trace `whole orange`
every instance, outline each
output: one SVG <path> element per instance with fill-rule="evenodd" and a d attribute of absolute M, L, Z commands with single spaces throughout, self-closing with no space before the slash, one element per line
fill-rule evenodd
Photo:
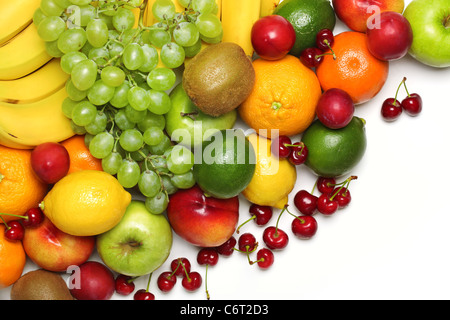
<path fill-rule="evenodd" d="M 34 172 L 31 166 L 31 150 L 14 149 L 0 145 L 0 214 L 3 213 L 19 215 L 23 215 L 27 210 L 38 205 L 47 193 L 48 186 L 40 180 Z M 13 216 L 3 215 L 3 219 L 7 222 L 18 218 Z"/>
<path fill-rule="evenodd" d="M 21 277 L 26 261 L 26 255 L 21 241 L 11 241 L 5 238 L 4 234 L 5 228 L 4 224 L 0 224 L 0 289 L 7 287 L 11 285 Z"/>
<path fill-rule="evenodd" d="M 382 88 L 387 78 L 389 70 L 389 63 L 378 59 L 373 56 L 367 48 L 366 39 L 366 34 L 353 31 L 345 31 L 335 36 L 334 42 L 332 49 L 336 56 L 335 60 L 332 55 L 325 55 L 323 61 L 316 69 L 317 76 L 324 91 L 333 88 L 338 88 L 347 92 L 352 98 L 355 104 L 360 104 L 366 102 L 375 96 Z"/>
<path fill-rule="evenodd" d="M 95 158 L 90 152 L 88 148 L 85 143 L 85 135 L 76 135 L 61 142 L 61 143 L 67 150 L 69 154 L 70 160 L 70 165 L 69 170 L 67 174 L 78 171 L 85 170 L 96 170 L 103 171 L 101 161 L 101 159 Z"/>
<path fill-rule="evenodd" d="M 239 106 L 238 111 L 241 118 L 260 135 L 270 138 L 272 135 L 272 130 L 279 130 L 278 134 L 291 136 L 303 132 L 311 123 L 315 116 L 316 105 L 321 94 L 321 89 L 320 84 L 314 72 L 310 69 L 303 65 L 297 57 L 291 55 L 287 55 L 283 58 L 278 60 L 271 61 L 258 58 L 253 61 L 253 65 L 255 72 L 255 83 L 252 91 L 249 97 Z M 273 134 L 277 135 L 275 131 Z"/>

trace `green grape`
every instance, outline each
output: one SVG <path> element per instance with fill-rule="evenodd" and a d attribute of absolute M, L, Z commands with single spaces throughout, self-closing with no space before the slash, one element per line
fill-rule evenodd
<path fill-rule="evenodd" d="M 131 129 L 135 127 L 135 123 L 129 120 L 127 116 L 126 117 L 125 109 L 121 108 L 123 109 L 119 109 L 117 113 L 115 113 L 114 118 L 114 122 L 117 127 L 122 130 L 124 130 Z"/>
<path fill-rule="evenodd" d="M 84 126 L 79 126 L 74 123 L 72 119 L 70 122 L 70 123 L 72 130 L 75 134 L 80 135 L 86 134 L 86 130 L 85 130 Z"/>
<path fill-rule="evenodd" d="M 48 16 L 59 16 L 63 13 L 64 9 L 65 8 L 62 8 L 57 4 L 55 0 L 42 0 L 40 4 L 40 8 L 45 15 Z"/>
<path fill-rule="evenodd" d="M 199 38 L 197 42 L 193 45 L 192 46 L 184 47 L 185 55 L 185 57 L 190 58 L 194 57 L 197 54 L 201 51 L 202 46 L 202 42 L 200 38 Z"/>
<path fill-rule="evenodd" d="M 97 48 L 102 47 L 106 44 L 109 38 L 109 34 L 107 25 L 106 24 L 103 20 L 99 19 L 93 19 L 87 24 L 86 28 L 86 32 L 87 40 L 92 46 Z"/>
<path fill-rule="evenodd" d="M 124 47 L 121 43 L 115 42 L 113 42 L 108 45 L 109 49 L 109 54 L 110 58 L 113 58 L 121 54 L 124 49 Z"/>
<path fill-rule="evenodd" d="M 172 69 L 166 68 L 160 67 L 162 68 L 157 68 L 153 70 L 148 74 L 147 79 L 147 83 L 149 87 L 155 90 L 164 91 L 168 90 L 173 87 L 176 81 L 176 74 Z"/>
<path fill-rule="evenodd" d="M 192 0 L 174 0 L 179 2 L 178 3 L 182 6 L 182 7 L 187 8 L 189 4 L 191 1 Z"/>
<path fill-rule="evenodd" d="M 109 53 L 107 49 L 102 47 L 103 48 L 93 48 L 89 51 L 88 55 L 88 59 L 90 59 L 92 60 L 99 66 L 105 65 L 109 59 Z"/>
<path fill-rule="evenodd" d="M 125 47 L 123 51 L 122 57 L 122 61 L 125 66 L 128 70 L 136 70 L 138 69 L 144 64 L 145 60 L 145 56 L 144 52 L 142 48 L 139 44 L 135 43 L 132 43 Z"/>
<path fill-rule="evenodd" d="M 93 60 L 87 59 L 88 60 L 83 60 L 79 62 L 73 66 L 71 74 L 71 78 L 75 87 L 80 90 L 84 91 L 92 87 L 96 80 L 97 76 L 97 64 Z"/>
<path fill-rule="evenodd" d="M 130 87 L 127 81 L 124 81 L 123 83 L 116 88 L 115 87 L 115 92 L 113 97 L 109 102 L 111 105 L 117 108 L 123 108 L 128 105 L 128 92 L 130 89 Z"/>
<path fill-rule="evenodd" d="M 145 201 L 145 206 L 150 213 L 155 214 L 162 214 L 166 209 L 168 205 L 169 200 L 167 196 L 164 192 L 160 191 L 156 196 L 152 197 L 147 197 Z"/>
<path fill-rule="evenodd" d="M 64 9 L 73 4 L 68 0 L 55 0 L 55 3 L 62 8 L 64 8 Z"/>
<path fill-rule="evenodd" d="M 91 103 L 89 101 L 83 100 L 75 105 L 72 111 L 72 113 L 71 118 L 73 122 L 79 126 L 85 126 L 94 121 L 97 111 L 96 107 Z"/>
<path fill-rule="evenodd" d="M 212 12 L 214 8 L 216 3 L 215 0 L 192 0 L 192 8 L 196 11 L 203 13 L 208 13 Z"/>
<path fill-rule="evenodd" d="M 77 89 L 73 84 L 72 80 L 70 78 L 67 82 L 66 80 L 65 88 L 69 98 L 75 101 L 80 101 L 86 98 L 87 92 L 88 91 L 82 91 Z"/>
<path fill-rule="evenodd" d="M 117 87 L 121 85 L 125 80 L 126 75 L 125 75 L 124 71 L 120 68 L 115 66 L 108 66 L 104 68 L 103 68 L 101 72 L 101 78 L 105 84 L 110 86 L 113 87 Z"/>
<path fill-rule="evenodd" d="M 142 47 L 144 55 L 144 64 L 139 67 L 138 70 L 142 72 L 147 73 L 154 69 L 158 65 L 159 61 L 159 56 L 157 50 L 153 46 L 146 44 L 142 45 Z"/>
<path fill-rule="evenodd" d="M 140 191 L 144 196 L 149 197 L 153 197 L 157 195 L 161 189 L 161 181 L 159 175 L 154 171 L 150 170 L 146 170 L 142 172 L 138 182 L 138 186 Z"/>
<path fill-rule="evenodd" d="M 177 190 L 178 192 L 178 188 L 174 185 L 173 184 L 171 180 L 171 177 L 167 175 L 163 175 L 162 174 L 161 179 L 163 183 L 163 188 L 167 193 L 169 195 L 174 194 Z"/>
<path fill-rule="evenodd" d="M 48 54 L 52 57 L 58 58 L 63 56 L 64 54 L 58 47 L 58 41 L 56 40 L 57 41 L 45 42 L 45 47 Z"/>
<path fill-rule="evenodd" d="M 137 86 L 134 86 L 129 90 L 127 95 L 129 104 L 134 108 L 137 110 L 144 110 L 148 108 L 150 104 L 150 97 L 147 91 L 147 90 Z"/>
<path fill-rule="evenodd" d="M 171 100 L 169 96 L 166 92 L 152 89 L 151 88 L 148 92 L 148 96 L 150 100 L 150 105 L 149 103 L 148 109 L 152 112 L 156 114 L 161 114 L 159 115 L 166 114 L 171 108 L 172 104 Z"/>
<path fill-rule="evenodd" d="M 77 26 L 86 27 L 90 21 L 96 18 L 96 14 L 97 12 L 96 8 L 90 5 L 82 5 L 84 6 L 80 6 L 74 7 L 74 14 L 73 18 L 76 20 L 72 22 Z M 69 10 L 71 9 L 70 7 Z"/>
<path fill-rule="evenodd" d="M 164 64 L 167 67 L 173 69 L 177 68 L 183 64 L 185 59 L 185 53 L 183 47 L 182 47 L 174 42 L 170 42 L 170 43 L 164 45 L 161 49 L 160 56 L 161 60 Z"/>
<path fill-rule="evenodd" d="M 113 16 L 112 21 L 112 23 L 114 27 L 117 31 L 123 31 L 131 29 L 134 26 L 135 22 L 135 18 L 134 13 L 130 10 L 129 10 L 122 8 L 117 8 L 117 13 Z"/>
<path fill-rule="evenodd" d="M 121 185 L 125 188 L 130 188 L 134 187 L 138 183 L 140 176 L 140 169 L 139 165 L 136 161 L 128 159 L 124 159 L 121 164 L 117 172 L 117 179 Z"/>
<path fill-rule="evenodd" d="M 92 87 L 88 89 L 87 96 L 89 101 L 93 104 L 98 106 L 99 105 L 103 105 L 110 101 L 113 98 L 115 91 L 114 87 L 109 86 L 104 83 L 101 79 L 95 82 Z"/>
<path fill-rule="evenodd" d="M 187 172 L 182 174 L 175 174 L 171 177 L 171 181 L 173 185 L 179 189 L 188 189 L 194 186 L 196 182 L 194 178 L 193 171 L 191 170 Z"/>
<path fill-rule="evenodd" d="M 223 37 L 223 30 L 222 30 L 219 36 L 215 37 L 207 37 L 201 34 L 200 35 L 200 39 L 205 42 L 210 44 L 214 44 L 219 43 L 222 41 Z"/>
<path fill-rule="evenodd" d="M 161 156 L 159 157 L 158 157 L 151 159 L 151 165 L 152 169 L 156 171 L 158 173 L 169 173 L 169 171 L 167 168 L 167 163 L 165 157 Z"/>
<path fill-rule="evenodd" d="M 131 122 L 136 123 L 137 123 L 143 119 L 148 111 L 147 109 L 141 110 L 137 110 L 132 107 L 129 105 L 127 105 L 124 109 L 127 117 Z"/>
<path fill-rule="evenodd" d="M 214 38 L 220 35 L 222 31 L 222 27 L 221 22 L 217 16 L 210 13 L 199 14 L 195 23 L 201 35 L 202 35 L 209 38 Z"/>
<path fill-rule="evenodd" d="M 62 103 L 62 111 L 65 116 L 70 119 L 71 119 L 73 109 L 78 102 L 73 100 L 68 97 L 64 99 Z"/>
<path fill-rule="evenodd" d="M 165 44 L 170 43 L 170 42 L 172 38 L 171 34 L 164 28 L 165 29 L 153 29 L 149 31 L 149 35 L 148 37 L 152 45 L 158 48 L 162 48 Z"/>
<path fill-rule="evenodd" d="M 47 17 L 40 8 L 37 8 L 34 13 L 32 18 L 33 22 L 36 26 L 39 26 L 40 22 L 42 22 L 44 18 L 46 18 Z"/>
<path fill-rule="evenodd" d="M 102 13 L 101 12 L 98 16 L 99 19 L 103 20 L 106 24 L 108 28 L 108 30 L 110 37 L 108 38 L 113 39 L 117 39 L 113 37 L 110 36 L 115 33 L 114 32 L 118 35 L 119 35 L 118 31 L 114 29 L 114 27 L 112 23 L 112 16 L 109 16 Z"/>
<path fill-rule="evenodd" d="M 164 135 L 163 140 L 158 144 L 154 146 L 149 146 L 150 153 L 154 155 L 163 155 L 166 150 L 170 147 L 171 147 L 171 143 L 170 138 L 166 135 Z M 164 161 L 166 166 L 167 165 L 166 162 L 165 158 Z"/>
<path fill-rule="evenodd" d="M 198 41 L 199 37 L 199 33 L 198 29 L 196 25 L 188 22 L 181 22 L 175 27 L 173 31 L 173 35 L 175 42 L 181 46 L 186 47 L 192 46 L 193 45 Z"/>
<path fill-rule="evenodd" d="M 44 18 L 38 26 L 37 29 L 38 34 L 42 40 L 47 41 L 56 41 L 59 37 L 62 32 L 66 29 L 65 21 L 61 18 L 56 16 L 50 16 L 45 18 Z"/>
<path fill-rule="evenodd" d="M 86 132 L 84 135 L 84 142 L 85 144 L 89 149 L 89 145 L 94 136 L 95 135 L 90 134 Z"/>
<path fill-rule="evenodd" d="M 162 142 L 164 138 L 164 134 L 163 130 L 157 127 L 150 127 L 144 131 L 143 136 L 144 142 L 148 145 L 153 146 L 157 145 Z"/>
<path fill-rule="evenodd" d="M 171 19 L 175 16 L 176 10 L 174 3 L 170 0 L 156 0 L 153 5 L 152 7 L 152 11 L 153 15 L 157 20 L 161 21 L 167 19 Z"/>
<path fill-rule="evenodd" d="M 137 123 L 137 126 L 141 132 L 145 132 L 148 128 L 155 127 L 160 128 L 158 129 L 164 130 L 165 126 L 165 117 L 162 115 L 158 115 L 153 113 L 149 111 L 142 120 Z"/>
<path fill-rule="evenodd" d="M 106 130 L 107 125 L 108 121 L 107 115 L 103 112 L 102 111 L 98 111 L 93 121 L 87 125 L 85 127 L 86 132 L 90 134 L 95 135 L 100 133 Z"/>
<path fill-rule="evenodd" d="M 84 46 L 87 41 L 86 33 L 84 29 L 78 28 L 72 29 L 66 29 L 59 37 L 57 41 L 59 50 L 64 53 L 67 53 L 73 51 L 78 51 Z"/>
<path fill-rule="evenodd" d="M 167 165 L 169 170 L 175 174 L 182 174 L 187 172 L 192 169 L 194 162 L 194 156 L 192 152 L 186 148 L 180 145 L 175 145 L 167 158 Z"/>
<path fill-rule="evenodd" d="M 101 164 L 102 162 L 102 170 L 112 175 L 116 175 L 118 171 L 123 159 L 119 152 L 112 151 L 109 155 L 102 159 Z"/>
<path fill-rule="evenodd" d="M 93 137 L 89 144 L 89 150 L 91 154 L 95 157 L 99 159 L 102 159 L 108 156 L 113 151 L 114 143 L 115 143 L 113 135 L 110 133 L 105 131 L 98 134 Z"/>
<path fill-rule="evenodd" d="M 63 71 L 69 74 L 71 74 L 73 67 L 79 62 L 87 59 L 87 56 L 83 53 L 78 51 L 74 51 L 63 55 L 60 60 L 60 65 Z"/>
<path fill-rule="evenodd" d="M 123 131 L 120 136 L 119 138 L 119 142 L 121 146 L 125 151 L 132 152 L 139 150 L 143 145 L 144 143 L 142 133 L 138 130 L 134 128 L 132 129 L 128 129 Z"/>
<path fill-rule="evenodd" d="M 69 0 L 72 4 L 80 6 L 87 5 L 93 1 L 91 0 Z"/>

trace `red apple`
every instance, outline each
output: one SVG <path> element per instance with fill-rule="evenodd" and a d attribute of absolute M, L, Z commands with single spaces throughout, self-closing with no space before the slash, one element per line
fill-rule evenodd
<path fill-rule="evenodd" d="M 79 268 L 73 269 L 73 272 L 69 279 L 69 290 L 73 297 L 78 300 L 109 300 L 115 292 L 115 280 L 112 271 L 103 264 L 96 261 L 87 261 L 79 266 Z"/>
<path fill-rule="evenodd" d="M 50 220 L 45 217 L 43 222 L 36 227 L 32 227 L 26 228 L 23 243 L 24 249 L 28 257 L 36 264 L 40 267 L 47 270 L 57 272 L 65 272 L 70 265 L 79 265 L 85 262 L 89 258 L 93 251 L 95 246 L 95 237 L 91 236 L 83 237 L 70 235 L 56 228 Z"/>
<path fill-rule="evenodd" d="M 31 154 L 31 166 L 38 177 L 44 182 L 48 184 L 54 184 L 67 174 L 70 166 L 70 157 L 68 152 L 65 147 L 58 143 L 54 142 L 47 142 L 39 145 L 34 148 Z"/>
<path fill-rule="evenodd" d="M 344 22 L 348 27 L 354 31 L 366 32 L 367 26 L 367 21 L 370 17 L 372 19 L 375 14 L 387 11 L 392 11 L 402 13 L 404 8 L 404 0 L 332 0 L 333 7 L 338 18 Z"/>
<path fill-rule="evenodd" d="M 227 199 L 218 199 L 210 196 L 206 196 L 197 185 L 189 189 L 181 190 L 171 195 L 167 210 L 168 219 L 175 233 L 190 243 L 202 247 L 213 247 L 220 246 L 232 236 L 236 228 L 239 218 L 239 200 L 237 196 Z"/>

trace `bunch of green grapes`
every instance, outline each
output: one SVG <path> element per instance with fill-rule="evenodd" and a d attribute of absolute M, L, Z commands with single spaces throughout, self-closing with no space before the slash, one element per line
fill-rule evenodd
<path fill-rule="evenodd" d="M 85 135 L 86 142 L 92 155 L 102 160 L 103 170 L 115 176 L 124 188 L 137 188 L 144 197 L 147 208 L 151 213 L 162 213 L 168 205 L 169 195 L 180 189 L 192 187 L 195 183 L 192 171 L 194 157 L 192 151 L 179 145 L 174 146 L 165 131 L 165 115 L 171 108 L 171 99 L 167 92 L 176 85 L 176 75 L 173 69 L 182 66 L 186 57 L 193 57 L 200 51 L 202 42 L 216 43 L 222 40 L 222 24 L 215 14 L 217 8 L 215 0 L 175 0 L 185 7 L 185 11 L 177 13 L 172 0 L 156 0 L 151 11 L 157 22 L 151 26 L 143 26 L 143 16 L 148 0 L 41 0 L 40 8 L 36 10 L 33 20 L 37 27 L 39 36 L 44 40 L 49 55 L 60 58 L 61 68 L 70 75 L 66 85 L 67 97 L 63 102 L 62 111 L 70 120 L 75 134 Z M 136 19 L 132 10 L 139 8 L 140 14 L 136 28 Z"/>

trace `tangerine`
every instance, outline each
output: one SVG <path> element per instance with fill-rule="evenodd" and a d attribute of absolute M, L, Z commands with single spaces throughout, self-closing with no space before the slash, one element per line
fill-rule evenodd
<path fill-rule="evenodd" d="M 303 132 L 311 124 L 314 119 L 316 106 L 322 92 L 318 79 L 313 71 L 305 66 L 297 57 L 288 54 L 282 59 L 271 61 L 260 58 L 254 60 L 253 64 L 255 72 L 255 83 L 252 91 L 248 98 L 239 106 L 238 111 L 240 116 L 251 128 L 255 129 L 258 134 L 268 138 L 276 133 L 271 130 L 278 130 L 278 134 L 291 136 Z"/>
<path fill-rule="evenodd" d="M 332 49 L 336 56 L 335 60 L 332 55 L 325 55 L 323 61 L 316 69 L 316 73 L 323 90 L 325 91 L 332 88 L 338 88 L 347 92 L 352 98 L 355 104 L 360 104 L 366 102 L 374 97 L 382 88 L 387 78 L 389 70 L 389 63 L 378 59 L 373 56 L 368 49 L 366 41 L 366 34 L 353 31 L 345 31 L 335 36 L 334 42 Z"/>
<path fill-rule="evenodd" d="M 70 165 L 69 170 L 67 174 L 78 171 L 85 170 L 96 170 L 103 171 L 102 166 L 101 159 L 95 158 L 90 152 L 88 148 L 85 143 L 85 139 L 84 135 L 76 135 L 60 143 L 65 147 L 69 154 L 70 160 Z"/>
<path fill-rule="evenodd" d="M 5 288 L 11 285 L 19 279 L 22 274 L 26 261 L 26 255 L 21 241 L 11 241 L 5 238 L 5 226 L 2 224 L 0 224 L 0 289 Z"/>

